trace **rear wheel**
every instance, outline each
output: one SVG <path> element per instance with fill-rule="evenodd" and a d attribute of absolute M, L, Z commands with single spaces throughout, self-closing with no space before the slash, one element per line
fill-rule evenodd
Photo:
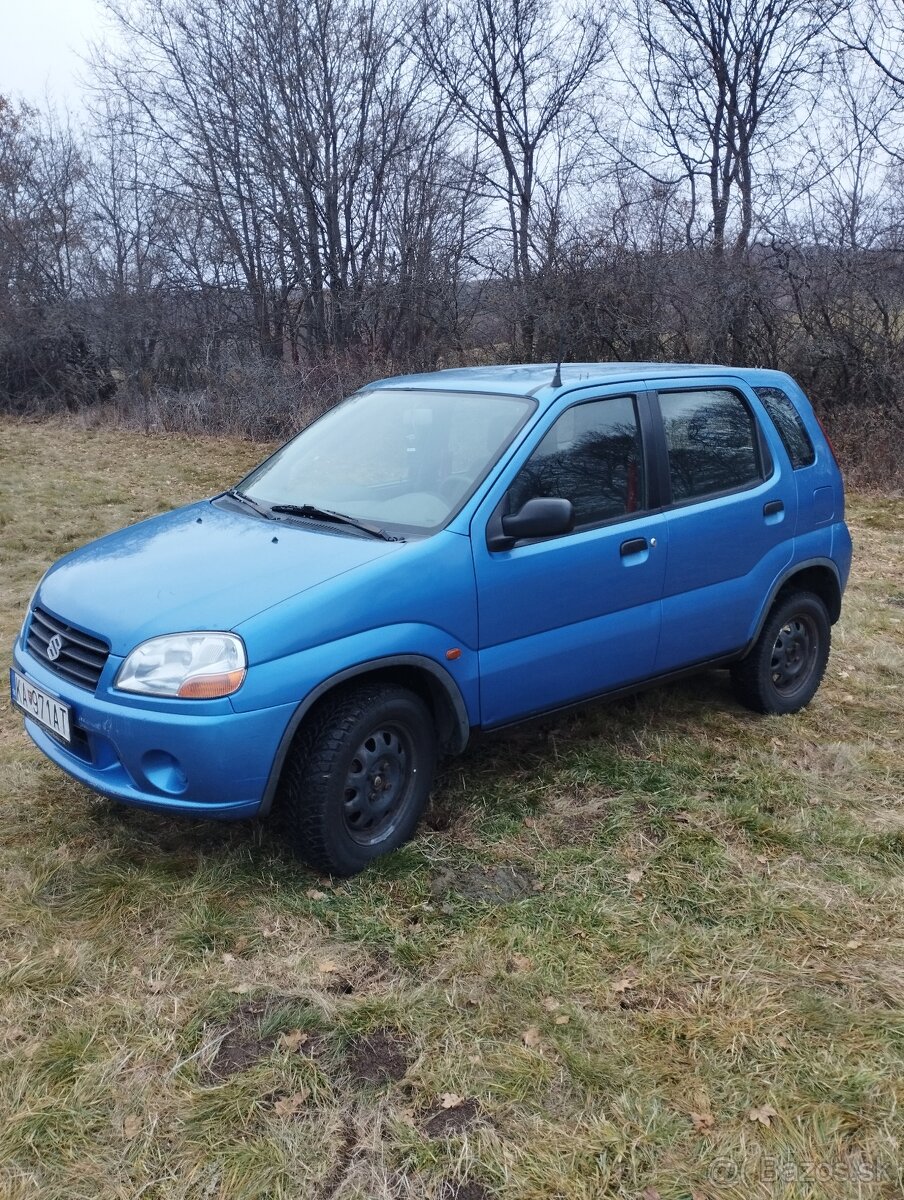
<path fill-rule="evenodd" d="M 774 607 L 753 647 L 746 657 L 732 668 L 732 679 L 739 701 L 755 711 L 778 714 L 794 713 L 805 707 L 813 697 L 824 675 L 830 650 L 831 632 L 827 610 L 820 597 L 808 592 L 794 592 L 779 600 Z"/>
<path fill-rule="evenodd" d="M 357 687 L 324 701 L 301 731 L 283 773 L 280 802 L 294 852 L 317 870 L 339 875 L 352 875 L 362 870 L 376 858 L 400 846 L 411 837 L 429 796 L 436 760 L 436 735 L 431 716 L 424 702 L 412 692 L 398 686 L 374 684 Z"/>

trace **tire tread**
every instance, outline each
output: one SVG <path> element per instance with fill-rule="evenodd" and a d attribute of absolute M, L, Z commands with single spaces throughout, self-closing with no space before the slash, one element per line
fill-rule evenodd
<path fill-rule="evenodd" d="M 758 713 L 787 715 L 802 709 L 811 701 L 821 683 L 827 668 L 831 641 L 831 629 L 828 614 L 822 599 L 813 593 L 801 590 L 788 592 L 778 598 L 769 614 L 757 639 L 749 653 L 731 668 L 731 678 L 736 697 L 747 708 Z M 772 650 L 778 630 L 803 601 L 814 604 L 822 615 L 824 642 L 820 659 L 815 666 L 806 698 L 803 702 L 790 707 L 777 701 L 766 680 L 771 680 L 771 660 Z"/>
<path fill-rule="evenodd" d="M 366 862 L 353 869 L 344 869 L 331 852 L 327 836 L 330 804 L 331 765 L 341 753 L 354 729 L 372 708 L 401 698 L 419 700 L 412 692 L 396 685 L 374 683 L 341 690 L 325 699 L 300 729 L 286 762 L 280 784 L 278 800 L 294 853 L 314 869 L 325 874 L 351 874 L 365 866 Z"/>

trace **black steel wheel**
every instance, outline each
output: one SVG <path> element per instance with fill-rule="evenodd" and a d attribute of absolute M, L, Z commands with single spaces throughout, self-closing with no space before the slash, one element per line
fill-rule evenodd
<path fill-rule="evenodd" d="M 353 756 L 346 775 L 343 804 L 343 816 L 349 836 L 361 845 L 370 845 L 380 841 L 397 818 L 400 807 L 404 805 L 413 782 L 409 770 L 414 754 L 410 733 L 406 727 L 383 722 L 366 734 Z"/>
<path fill-rule="evenodd" d="M 290 841 L 297 855 L 320 871 L 347 876 L 361 871 L 374 859 L 398 847 L 411 837 L 429 796 L 436 760 L 436 736 L 431 713 L 418 695 L 396 685 L 364 684 L 326 698 L 303 725 L 282 774 L 279 802 L 287 822 Z"/>
<path fill-rule="evenodd" d="M 819 687 L 825 671 L 830 650 L 831 628 L 825 605 L 817 595 L 806 592 L 795 592 L 779 598 L 748 655 L 731 669 L 736 693 L 741 702 L 755 711 L 780 714 L 797 712 L 808 704 Z"/>
<path fill-rule="evenodd" d="M 780 627 L 772 649 L 770 665 L 773 685 L 781 696 L 792 696 L 804 686 L 811 676 L 820 645 L 820 639 L 812 614 L 796 613 Z"/>

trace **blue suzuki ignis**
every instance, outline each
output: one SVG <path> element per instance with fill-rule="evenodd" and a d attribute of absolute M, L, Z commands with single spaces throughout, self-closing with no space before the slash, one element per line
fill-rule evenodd
<path fill-rule="evenodd" d="M 429 797 L 437 755 L 463 751 L 470 734 L 708 667 L 728 667 L 741 702 L 762 713 L 794 714 L 811 700 L 822 678 L 851 560 L 841 474 L 810 404 L 792 379 L 779 372 L 718 367 L 627 363 L 461 369 L 372 383 L 318 420 L 228 491 L 102 538 L 60 559 L 41 580 L 14 648 L 11 694 L 37 747 L 78 781 L 121 802 L 197 817 L 246 818 L 281 808 L 295 852 L 319 870 L 350 875 L 411 837 Z"/>

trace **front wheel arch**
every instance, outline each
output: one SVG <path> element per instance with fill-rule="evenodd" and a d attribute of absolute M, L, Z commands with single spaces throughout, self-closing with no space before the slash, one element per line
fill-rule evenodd
<path fill-rule="evenodd" d="M 376 683 L 394 684 L 412 691 L 427 704 L 434 721 L 440 751 L 446 754 L 460 754 L 467 745 L 470 734 L 470 723 L 464 700 L 454 679 L 441 666 L 425 656 L 411 654 L 393 656 L 356 665 L 335 674 L 312 690 L 299 704 L 288 723 L 276 752 L 258 814 L 265 817 L 272 809 L 289 752 L 300 730 L 320 704 L 339 690 L 352 685 Z"/>
<path fill-rule="evenodd" d="M 368 679 L 331 690 L 313 709 L 296 734 L 280 780 L 279 812 L 282 830 L 294 854 L 315 870 L 340 876 L 356 875 L 379 857 L 400 847 L 413 836 L 419 819 L 428 802 L 437 756 L 436 730 L 427 704 L 415 693 L 396 684 Z"/>

